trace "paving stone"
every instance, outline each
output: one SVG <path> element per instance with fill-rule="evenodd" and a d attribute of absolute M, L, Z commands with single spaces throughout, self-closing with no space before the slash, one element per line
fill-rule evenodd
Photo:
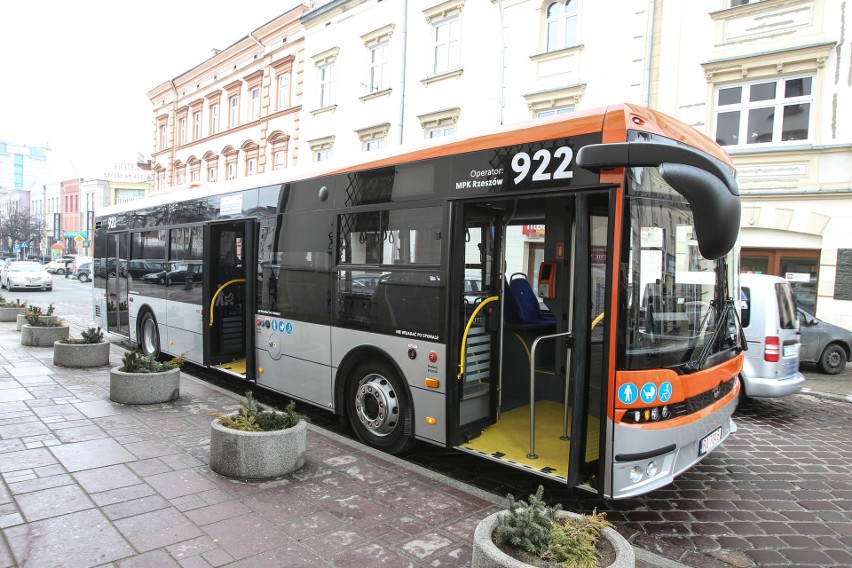
<path fill-rule="evenodd" d="M 51 451 L 67 470 L 73 472 L 133 461 L 137 459 L 113 439 L 99 439 L 95 440 L 66 444 L 51 448 Z"/>
<path fill-rule="evenodd" d="M 115 526 L 138 551 L 144 552 L 201 536 L 203 532 L 179 512 L 172 508 L 167 508 L 137 515 L 115 521 Z"/>
<path fill-rule="evenodd" d="M 241 559 L 284 546 L 291 546 L 295 543 L 288 537 L 284 531 L 269 522 L 256 513 L 251 513 L 204 526 L 204 531 L 218 543 L 222 548 L 236 559 Z"/>
<path fill-rule="evenodd" d="M 96 507 L 86 493 L 81 490 L 77 485 L 66 485 L 23 494 L 16 496 L 17 503 L 26 520 L 32 522 Z"/>
<path fill-rule="evenodd" d="M 58 568 L 99 566 L 136 553 L 99 510 L 91 509 L 5 529 L 5 535 L 18 562 L 27 566 L 43 568 Z"/>

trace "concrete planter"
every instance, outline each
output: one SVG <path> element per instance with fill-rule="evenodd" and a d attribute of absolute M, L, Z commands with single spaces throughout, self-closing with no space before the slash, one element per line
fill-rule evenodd
<path fill-rule="evenodd" d="M 116 403 L 141 405 L 168 402 L 179 398 L 180 368 L 176 367 L 167 371 L 152 373 L 131 373 L 120 371 L 116 368 L 110 369 L 110 400 Z"/>
<path fill-rule="evenodd" d="M 26 309 L 25 307 L 0 307 L 0 322 L 15 322 L 18 315 L 23 314 Z"/>
<path fill-rule="evenodd" d="M 497 525 L 499 516 L 508 513 L 505 511 L 500 511 L 485 518 L 477 525 L 474 536 L 473 554 L 470 568 L 528 568 L 532 565 L 520 561 L 502 552 L 493 541 L 492 535 Z M 635 567 L 635 556 L 632 546 L 615 529 L 607 528 L 601 533 L 603 537 L 610 541 L 615 550 L 616 556 L 614 560 L 607 568 L 630 568 Z M 560 510 L 559 515 L 577 518 L 582 516 L 575 513 Z"/>
<path fill-rule="evenodd" d="M 21 331 L 23 326 L 29 323 L 24 313 L 20 313 L 16 318 L 17 326 L 17 330 Z M 58 316 L 51 315 L 49 316 L 39 316 L 39 322 L 46 324 L 51 324 L 55 322 Z"/>
<path fill-rule="evenodd" d="M 102 341 L 98 343 L 65 343 L 57 340 L 54 344 L 54 356 L 53 361 L 55 365 L 74 368 L 85 368 L 105 366 L 109 364 L 110 343 L 106 341 Z"/>
<path fill-rule="evenodd" d="M 306 421 L 300 420 L 295 426 L 286 429 L 264 432 L 249 432 L 226 428 L 216 418 L 211 425 L 210 467 L 213 471 L 227 477 L 256 480 L 279 477 L 295 471 L 304 465 L 306 446 Z"/>
<path fill-rule="evenodd" d="M 28 324 L 24 324 L 21 329 L 21 344 L 25 346 L 42 347 L 52 347 L 56 341 L 68 338 L 70 333 L 69 326 L 56 326 L 52 327 L 34 326 Z"/>

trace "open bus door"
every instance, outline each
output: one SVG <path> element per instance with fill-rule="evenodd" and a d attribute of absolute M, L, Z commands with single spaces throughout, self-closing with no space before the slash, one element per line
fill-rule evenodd
<path fill-rule="evenodd" d="M 454 242 L 465 243 L 453 250 L 453 318 L 456 386 L 450 414 L 456 416 L 458 449 L 601 493 L 599 479 L 606 456 L 606 338 L 610 332 L 604 312 L 609 290 L 605 263 L 610 254 L 610 193 L 601 191 L 593 192 L 552 193 L 454 202 Z"/>
<path fill-rule="evenodd" d="M 255 257 L 256 224 L 253 219 L 242 219 L 235 221 L 209 224 L 205 227 L 204 278 L 203 314 L 204 318 L 204 361 L 206 365 L 242 378 L 254 380 L 254 297 L 257 261 Z"/>
<path fill-rule="evenodd" d="M 94 269 L 98 271 L 106 278 L 107 300 L 107 331 L 128 337 L 130 336 L 128 311 L 129 303 L 129 278 L 125 264 L 129 256 L 130 233 L 126 232 L 108 234 L 106 238 L 106 258 L 101 259 L 101 264 Z"/>

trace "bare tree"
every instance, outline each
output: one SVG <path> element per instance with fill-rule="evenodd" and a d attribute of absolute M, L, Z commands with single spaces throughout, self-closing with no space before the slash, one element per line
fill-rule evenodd
<path fill-rule="evenodd" d="M 27 242 L 29 246 L 28 250 L 38 251 L 44 237 L 45 225 L 44 220 L 39 216 L 30 214 L 28 209 L 19 209 L 17 204 L 13 204 L 10 208 L 0 216 L 0 242 L 5 250 L 12 251 L 15 243 Z"/>

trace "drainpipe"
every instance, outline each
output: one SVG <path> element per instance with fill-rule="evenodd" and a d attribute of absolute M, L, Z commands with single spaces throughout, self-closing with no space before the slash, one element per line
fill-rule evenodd
<path fill-rule="evenodd" d="M 650 106 L 650 91 L 651 69 L 651 61 L 653 50 L 654 31 L 655 9 L 656 0 L 649 0 L 648 12 L 649 11 L 646 33 L 646 44 L 645 65 L 644 76 L 643 103 L 646 107 Z"/>
<path fill-rule="evenodd" d="M 505 47 L 504 14 L 502 0 L 498 0 L 498 9 L 500 33 L 499 32 L 500 44 L 500 69 L 498 74 L 499 78 L 499 97 L 498 102 L 499 106 L 498 111 L 498 125 L 503 125 L 503 118 L 505 90 L 505 56 L 506 58 Z"/>
<path fill-rule="evenodd" d="M 398 143 L 401 147 L 403 143 L 403 134 L 405 103 L 406 71 L 407 47 L 407 34 L 408 12 L 408 0 L 403 0 L 403 11 L 401 35 L 402 51 L 402 59 L 399 83 L 400 96 L 398 122 Z"/>
<path fill-rule="evenodd" d="M 178 96 L 178 92 L 173 80 L 169 81 L 174 94 L 172 106 L 173 127 L 171 130 L 171 136 L 172 138 L 170 146 L 169 175 L 169 187 L 173 187 L 175 182 L 173 165 L 176 157 L 176 149 L 177 141 L 176 130 L 178 126 L 176 113 L 177 109 Z"/>

